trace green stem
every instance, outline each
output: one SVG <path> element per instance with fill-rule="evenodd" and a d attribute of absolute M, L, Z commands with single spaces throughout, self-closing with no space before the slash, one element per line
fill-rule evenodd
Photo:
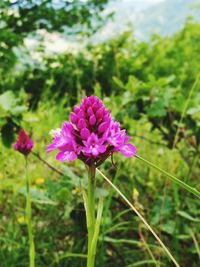
<path fill-rule="evenodd" d="M 95 228 L 95 167 L 96 166 L 92 165 L 90 167 L 89 165 L 88 180 L 88 194 L 87 209 L 86 213 L 87 219 L 88 237 L 88 248 L 87 263 L 87 267 L 94 267 L 95 255 L 95 251 L 93 251 L 92 246 L 92 242 L 94 234 Z"/>
<path fill-rule="evenodd" d="M 190 186 L 184 182 L 174 176 L 170 174 L 164 170 L 158 167 L 149 161 L 137 155 L 136 156 L 136 157 L 151 167 L 152 167 L 157 170 L 164 174 L 164 175 L 168 177 L 174 182 L 183 188 L 190 192 L 196 196 L 200 198 L 200 192 L 196 189 Z"/>
<path fill-rule="evenodd" d="M 95 258 L 97 243 L 98 240 L 100 227 L 102 214 L 103 210 L 103 200 L 104 199 L 100 198 L 98 206 L 97 216 L 95 226 L 93 237 L 91 245 L 92 253 L 94 256 Z"/>
<path fill-rule="evenodd" d="M 26 221 L 28 230 L 29 246 L 29 266 L 31 267 L 35 267 L 35 251 L 34 240 L 32 230 L 32 226 L 31 213 L 32 215 L 31 208 L 31 204 L 30 187 L 30 178 L 28 175 L 28 171 L 27 156 L 25 156 L 26 166 Z"/>

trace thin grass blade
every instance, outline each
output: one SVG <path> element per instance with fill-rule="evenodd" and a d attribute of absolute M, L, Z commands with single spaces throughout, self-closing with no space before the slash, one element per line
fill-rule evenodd
<path fill-rule="evenodd" d="M 200 192 L 196 189 L 190 186 L 181 180 L 176 177 L 172 175 L 166 171 L 156 166 L 156 165 L 149 161 L 145 159 L 138 155 L 135 156 L 135 157 L 142 161 L 149 166 L 152 167 L 160 172 L 169 178 L 174 182 L 180 186 L 181 187 L 193 194 L 199 198 L 200 198 Z"/>
<path fill-rule="evenodd" d="M 115 190 L 122 198 L 131 208 L 136 214 L 155 238 L 162 247 L 166 253 L 172 261 L 176 267 L 180 267 L 180 266 L 174 258 L 168 249 L 161 240 L 151 227 L 147 222 L 145 219 L 137 210 L 132 204 L 126 197 L 111 181 L 97 168 L 97 172 L 108 182 L 110 186 L 114 188 Z"/>

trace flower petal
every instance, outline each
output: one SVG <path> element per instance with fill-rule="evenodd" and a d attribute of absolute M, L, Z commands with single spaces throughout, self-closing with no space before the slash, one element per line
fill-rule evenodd
<path fill-rule="evenodd" d="M 124 155 L 128 157 L 135 156 L 136 154 L 136 147 L 134 145 L 130 144 L 125 144 L 120 150 L 120 152 Z"/>
<path fill-rule="evenodd" d="M 81 131 L 81 139 L 82 137 L 85 141 L 90 135 L 90 131 L 86 128 L 83 128 Z"/>
<path fill-rule="evenodd" d="M 106 150 L 106 146 L 104 145 L 99 145 L 98 150 L 100 153 L 104 153 Z"/>
<path fill-rule="evenodd" d="M 47 145 L 46 153 L 48 153 L 56 149 L 57 147 L 58 146 L 54 143 L 53 143 L 49 145 Z"/>
<path fill-rule="evenodd" d="M 63 151 L 59 152 L 56 156 L 56 159 L 62 161 L 72 161 L 76 159 L 77 158 L 77 154 L 75 152 L 71 151 Z"/>

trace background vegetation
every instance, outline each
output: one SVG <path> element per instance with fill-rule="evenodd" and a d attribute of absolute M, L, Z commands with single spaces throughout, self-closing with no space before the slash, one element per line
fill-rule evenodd
<path fill-rule="evenodd" d="M 34 151 L 38 154 L 29 156 L 29 171 L 32 181 L 31 193 L 33 200 L 33 223 L 36 246 L 36 266 L 85 266 L 85 259 L 78 257 L 86 252 L 86 233 L 85 216 L 80 186 L 80 179 L 85 185 L 87 176 L 82 162 L 61 164 L 55 161 L 54 156 L 45 154 L 45 147 L 50 142 L 49 131 L 53 128 L 60 127 L 62 120 L 68 120 L 71 107 L 80 101 L 83 96 L 94 94 L 100 97 L 111 111 L 113 115 L 127 130 L 137 148 L 137 153 L 178 177 L 200 191 L 199 175 L 200 125 L 200 24 L 189 19 L 182 30 L 171 37 L 152 36 L 149 42 L 136 40 L 129 31 L 120 36 L 96 45 L 88 44 L 79 51 L 47 55 L 41 45 L 39 53 L 40 63 L 31 58 L 31 52 L 24 47 L 24 38 L 28 36 L 36 36 L 38 28 L 49 31 L 72 31 L 88 34 L 94 33 L 105 19 L 98 15 L 108 1 L 67 1 L 67 6 L 54 6 L 53 1 L 44 1 L 4 1 L 0 5 L 1 24 L 0 37 L 0 123 L 1 130 L 0 155 L 0 259 L 1 267 L 28 266 L 28 244 L 24 213 L 25 200 L 24 175 L 24 158 L 11 148 L 20 126 L 24 127 L 31 135 L 35 143 Z M 128 159 L 116 154 L 114 158 L 116 169 L 108 159 L 101 168 L 133 203 L 153 227 L 170 250 L 181 266 L 199 266 L 200 254 L 199 242 L 200 224 L 200 207 L 198 199 L 181 189 L 157 172 L 145 166 L 136 159 Z M 129 266 L 172 266 L 164 252 L 139 220 L 99 176 L 97 194 L 105 196 L 104 211 L 97 257 L 96 267 Z M 65 174 L 60 176 L 37 157 L 41 157 Z"/>

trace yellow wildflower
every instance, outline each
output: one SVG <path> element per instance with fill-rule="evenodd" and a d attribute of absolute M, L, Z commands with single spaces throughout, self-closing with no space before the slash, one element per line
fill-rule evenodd
<path fill-rule="evenodd" d="M 25 220 L 24 216 L 19 216 L 17 219 L 18 223 L 22 224 L 26 221 Z"/>
<path fill-rule="evenodd" d="M 44 178 L 38 178 L 35 180 L 35 184 L 38 185 L 44 184 L 45 180 Z"/>
<path fill-rule="evenodd" d="M 80 187 L 76 187 L 72 190 L 72 194 L 76 195 L 74 194 L 80 194 L 81 192 L 81 188 Z"/>

